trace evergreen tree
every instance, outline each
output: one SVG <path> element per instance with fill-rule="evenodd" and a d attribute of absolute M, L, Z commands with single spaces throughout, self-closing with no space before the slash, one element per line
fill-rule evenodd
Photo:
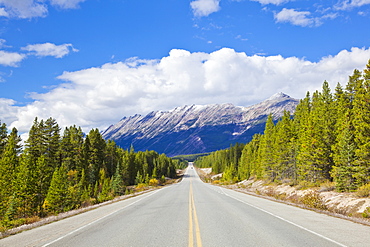
<path fill-rule="evenodd" d="M 266 178 L 272 180 L 273 182 L 276 178 L 278 174 L 276 173 L 278 172 L 274 158 L 275 154 L 275 126 L 273 122 L 272 115 L 269 115 L 266 124 L 264 132 L 264 134 L 261 139 L 259 153 L 260 151 L 260 159 L 261 165 L 265 174 L 264 174 Z"/>
<path fill-rule="evenodd" d="M 83 133 L 80 127 L 73 126 L 65 128 L 63 136 L 60 143 L 60 154 L 62 161 L 66 166 L 68 170 L 77 170 L 81 174 L 82 170 L 86 169 L 88 167 L 84 166 L 83 151 L 84 138 Z"/>
<path fill-rule="evenodd" d="M 3 216 L 8 209 L 11 199 L 12 194 L 13 196 L 13 180 L 15 179 L 16 171 L 19 165 L 19 160 L 18 155 L 21 150 L 20 140 L 21 141 L 20 137 L 18 136 L 18 132 L 16 128 L 13 128 L 11 133 L 8 135 L 4 149 L 3 153 L 0 159 L 0 216 Z"/>
<path fill-rule="evenodd" d="M 4 150 L 7 140 L 7 128 L 5 123 L 2 123 L 2 125 L 0 120 L 0 158 Z"/>
<path fill-rule="evenodd" d="M 68 190 L 68 180 L 66 168 L 64 166 L 60 166 L 62 167 L 56 169 L 53 174 L 49 190 L 48 191 L 45 201 L 43 204 L 43 208 L 47 211 L 53 213 L 58 213 L 66 211 L 70 208 L 68 206 L 69 199 L 70 201 Z"/>
<path fill-rule="evenodd" d="M 85 148 L 87 148 L 87 160 L 88 168 L 89 182 L 94 185 L 99 178 L 99 172 L 101 168 L 102 168 L 106 169 L 104 161 L 105 157 L 105 153 L 106 143 L 104 139 L 102 137 L 98 129 L 94 129 L 90 131 L 88 135 L 88 140 L 86 137 L 85 143 L 88 144 Z M 89 139 L 89 143 L 87 143 L 88 141 Z"/>
<path fill-rule="evenodd" d="M 23 155 L 20 159 L 19 165 L 16 171 L 15 179 L 13 181 L 13 185 L 12 187 L 14 192 L 12 202 L 15 206 L 17 208 L 16 213 L 17 217 L 22 218 L 35 215 L 37 213 L 38 207 L 36 199 L 37 199 L 37 195 L 36 191 L 37 185 L 37 178 L 33 169 L 30 165 L 31 161 L 29 156 Z"/>
<path fill-rule="evenodd" d="M 369 61 L 362 77 L 357 80 L 355 84 L 356 86 L 356 92 L 354 96 L 353 103 L 353 109 L 352 109 L 354 118 L 353 121 L 354 130 L 356 146 L 357 146 L 356 152 L 358 172 L 354 175 L 358 181 L 358 185 L 361 185 L 370 181 L 370 61 Z"/>
<path fill-rule="evenodd" d="M 334 152 L 333 156 L 335 163 L 332 170 L 331 174 L 334 179 L 336 183 L 336 189 L 339 191 L 351 191 L 356 189 L 359 185 L 356 178 L 356 174 L 359 172 L 356 163 L 356 145 L 354 139 L 354 132 L 352 124 L 351 117 L 349 109 L 347 109 L 347 112 L 344 117 L 342 117 L 338 124 L 338 132 L 337 141 L 333 148 Z"/>
<path fill-rule="evenodd" d="M 261 163 L 259 159 L 259 148 L 261 136 L 260 134 L 257 134 L 253 136 L 252 141 L 245 145 L 244 149 L 243 149 L 240 160 L 240 165 L 238 171 L 238 175 L 241 180 L 248 179 L 253 176 L 257 178 L 262 178 L 263 171 L 262 170 Z"/>
<path fill-rule="evenodd" d="M 274 159 L 276 164 L 277 179 L 281 180 L 286 179 L 294 179 L 295 181 L 297 171 L 296 170 L 296 164 L 295 159 L 296 155 L 294 145 L 295 136 L 293 126 L 293 122 L 291 119 L 290 113 L 284 110 L 284 114 L 281 121 L 278 122 L 276 126 L 276 134 L 275 151 L 275 155 Z"/>
<path fill-rule="evenodd" d="M 125 188 L 122 174 L 120 166 L 120 164 L 119 163 L 116 167 L 116 171 L 113 177 L 112 182 L 112 187 L 113 193 L 117 195 L 121 195 L 125 192 Z"/>

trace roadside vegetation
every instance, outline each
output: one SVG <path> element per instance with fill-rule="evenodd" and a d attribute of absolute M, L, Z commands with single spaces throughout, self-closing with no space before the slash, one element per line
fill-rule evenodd
<path fill-rule="evenodd" d="M 98 129 L 93 129 L 86 136 L 80 128 L 75 126 L 66 127 L 62 135 L 58 125 L 54 119 L 40 120 L 36 118 L 29 132 L 29 137 L 22 148 L 22 142 L 15 127 L 9 134 L 5 124 L 0 124 L 0 232 L 24 224 L 29 224 L 39 220 L 44 217 L 104 202 L 119 196 L 147 189 L 151 187 L 166 184 L 177 178 L 176 169 L 182 168 L 183 164 L 164 155 L 153 151 L 135 152 L 133 148 L 126 150 L 119 147 L 112 141 L 107 141 L 103 139 Z"/>
<path fill-rule="evenodd" d="M 213 179 L 213 183 L 232 184 L 247 180 L 262 180 L 266 183 L 286 184 L 300 188 L 320 188 L 325 187 L 329 191 L 352 193 L 361 197 L 369 197 L 370 189 L 370 59 L 364 71 L 354 70 L 345 87 L 338 84 L 333 94 L 327 82 L 323 83 L 322 90 L 309 93 L 300 102 L 293 116 L 287 111 L 280 121 L 275 124 L 270 115 L 266 123 L 264 133 L 255 135 L 251 141 L 245 145 L 237 144 L 228 149 L 214 152 L 195 161 L 196 166 L 202 168 L 211 167 L 214 174 L 223 173 L 222 178 Z M 315 208 L 319 208 L 323 206 L 318 195 L 313 192 L 300 199 L 303 203 Z M 370 208 L 365 210 L 363 217 L 369 217 Z"/>
<path fill-rule="evenodd" d="M 177 160 L 178 160 L 186 164 L 187 166 L 188 162 L 192 162 L 199 158 L 200 157 L 206 156 L 210 154 L 211 153 L 201 153 L 197 154 L 182 155 L 178 155 L 171 158 Z"/>

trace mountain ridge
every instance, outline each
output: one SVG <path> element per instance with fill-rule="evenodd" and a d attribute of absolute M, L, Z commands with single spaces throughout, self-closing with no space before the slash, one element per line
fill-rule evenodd
<path fill-rule="evenodd" d="M 187 105 L 175 108 L 168 111 L 153 111 L 144 116 L 138 114 L 128 117 L 124 117 L 117 123 L 106 129 L 102 134 L 105 139 L 112 139 L 119 145 L 124 148 L 129 148 L 132 144 L 137 151 L 153 150 L 172 156 L 180 154 L 188 154 L 208 152 L 226 148 L 231 144 L 238 142 L 249 142 L 255 133 L 262 133 L 267 115 L 272 114 L 275 121 L 283 115 L 284 109 L 293 113 L 299 101 L 283 93 L 277 93 L 264 101 L 248 107 L 240 106 L 236 106 L 230 103 L 203 105 Z"/>

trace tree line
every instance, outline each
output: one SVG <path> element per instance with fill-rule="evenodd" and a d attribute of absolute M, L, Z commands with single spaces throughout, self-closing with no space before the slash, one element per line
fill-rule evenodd
<path fill-rule="evenodd" d="M 25 223 L 28 219 L 62 212 L 111 199 L 116 196 L 126 193 L 127 187 L 131 185 L 144 184 L 155 184 L 166 177 L 175 178 L 179 162 L 171 159 L 163 154 L 159 154 L 154 151 L 136 152 L 132 149 L 125 150 L 117 146 L 114 141 L 103 139 L 98 129 L 92 129 L 86 136 L 79 127 L 73 126 L 65 128 L 63 134 L 55 119 L 40 120 L 36 118 L 29 132 L 29 136 L 22 147 L 22 141 L 15 127 L 8 133 L 6 124 L 0 124 L 0 227 L 6 228 Z"/>
<path fill-rule="evenodd" d="M 344 87 L 338 83 L 333 94 L 326 80 L 323 84 L 321 91 L 315 91 L 312 95 L 308 92 L 305 98 L 300 101 L 293 116 L 289 112 L 285 112 L 282 118 L 276 124 L 270 114 L 267 120 L 263 134 L 256 134 L 250 142 L 244 146 L 240 153 L 240 144 L 229 149 L 215 152 L 208 156 L 201 158 L 195 162 L 199 167 L 212 167 L 214 172 L 224 172 L 224 180 L 237 181 L 251 178 L 264 179 L 272 181 L 289 181 L 294 184 L 305 182 L 313 184 L 319 184 L 326 181 L 334 182 L 337 191 L 354 191 L 370 182 L 370 60 L 363 72 L 355 70 Z"/>

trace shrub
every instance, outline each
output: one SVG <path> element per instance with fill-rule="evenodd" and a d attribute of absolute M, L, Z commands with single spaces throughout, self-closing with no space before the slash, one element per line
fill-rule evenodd
<path fill-rule="evenodd" d="M 366 218 L 370 218 L 370 207 L 367 207 L 362 214 L 363 217 Z"/>
<path fill-rule="evenodd" d="M 148 186 L 144 183 L 140 183 L 136 186 L 135 190 L 137 191 L 141 191 L 146 190 L 144 189 Z"/>
<path fill-rule="evenodd" d="M 356 192 L 356 195 L 360 197 L 369 197 L 370 193 L 370 183 L 369 183 L 367 184 L 366 184 L 358 188 Z"/>
<path fill-rule="evenodd" d="M 303 190 L 311 188 L 316 187 L 316 184 L 312 182 L 308 181 L 300 181 L 296 188 L 299 190 Z"/>
<path fill-rule="evenodd" d="M 320 186 L 319 192 L 333 191 L 335 188 L 335 182 L 325 181 L 327 182 L 322 183 Z"/>
<path fill-rule="evenodd" d="M 31 216 L 33 217 L 29 217 L 25 219 L 25 223 L 27 224 L 31 224 L 39 221 L 40 219 L 40 217 L 36 216 Z"/>
<path fill-rule="evenodd" d="M 159 182 L 157 179 L 153 178 L 149 180 L 149 186 L 158 186 Z"/>
<path fill-rule="evenodd" d="M 327 209 L 327 208 L 323 201 L 321 197 L 318 193 L 314 191 L 310 191 L 302 197 L 300 198 L 299 202 L 305 205 L 310 208 L 320 209 L 323 210 Z"/>

